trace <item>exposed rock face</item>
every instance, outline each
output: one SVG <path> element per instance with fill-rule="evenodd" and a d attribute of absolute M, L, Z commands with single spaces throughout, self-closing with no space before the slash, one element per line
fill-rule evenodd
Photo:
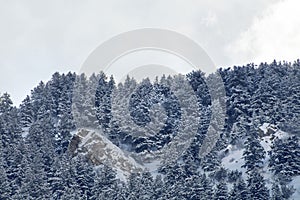
<path fill-rule="evenodd" d="M 121 171 L 126 178 L 131 172 L 139 172 L 143 170 L 143 166 L 139 164 L 132 158 L 126 155 L 120 148 L 115 145 L 104 136 L 99 131 L 84 129 L 79 129 L 72 139 L 69 146 L 69 151 L 74 155 L 80 153 L 86 155 L 91 161 L 95 165 L 107 164 L 111 166 L 118 171 Z"/>

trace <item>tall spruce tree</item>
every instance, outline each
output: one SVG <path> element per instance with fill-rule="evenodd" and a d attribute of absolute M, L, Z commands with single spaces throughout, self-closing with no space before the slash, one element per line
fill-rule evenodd
<path fill-rule="evenodd" d="M 248 173 L 249 172 L 263 167 L 263 160 L 265 157 L 265 153 L 264 149 L 261 145 L 260 142 L 254 134 L 250 134 L 250 136 L 246 139 L 245 144 L 245 149 L 243 153 L 243 158 L 245 161 L 245 163 L 242 167 L 246 168 Z"/>
<path fill-rule="evenodd" d="M 269 191 L 266 185 L 265 181 L 263 177 L 257 170 L 254 170 L 249 173 L 248 180 L 247 179 L 248 184 L 249 192 L 251 199 L 256 200 L 268 200 L 270 197 Z"/>

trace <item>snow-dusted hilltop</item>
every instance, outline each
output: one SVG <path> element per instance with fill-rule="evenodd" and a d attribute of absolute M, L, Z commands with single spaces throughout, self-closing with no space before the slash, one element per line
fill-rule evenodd
<path fill-rule="evenodd" d="M 231 200 L 258 199 L 262 200 L 277 199 L 299 199 L 300 181 L 300 148 L 299 144 L 300 124 L 300 60 L 293 63 L 264 63 L 257 67 L 250 65 L 217 70 L 224 82 L 216 82 L 212 88 L 208 88 L 207 81 L 215 80 L 215 74 L 205 76 L 201 71 L 170 77 L 164 76 L 152 82 L 148 79 L 139 82 L 129 77 L 122 83 L 116 85 L 113 76 L 109 80 L 104 73 L 94 74 L 90 77 L 72 73 L 64 74 L 54 73 L 49 83 L 40 82 L 24 100 L 18 108 L 13 106 L 10 96 L 6 93 L 0 95 L 0 199 L 143 199 L 152 200 L 177 199 L 184 200 L 227 199 Z M 219 125 L 218 110 L 226 105 L 226 115 L 220 115 L 225 123 L 221 128 L 215 128 Z M 210 94 L 209 89 L 220 94 L 223 83 L 226 94 L 218 100 Z M 210 126 L 214 132 L 213 137 L 206 137 Z M 219 107 L 212 106 L 219 101 Z M 202 154 L 204 148 L 207 152 Z"/>

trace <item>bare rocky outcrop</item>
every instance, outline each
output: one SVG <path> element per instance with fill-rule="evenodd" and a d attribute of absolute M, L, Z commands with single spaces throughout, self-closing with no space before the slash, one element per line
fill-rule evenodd
<path fill-rule="evenodd" d="M 78 129 L 77 133 L 73 137 L 69 145 L 69 152 L 74 156 L 80 153 L 87 156 L 90 161 L 96 166 L 103 164 L 107 164 L 109 165 L 118 171 L 121 171 L 126 178 L 131 172 L 141 172 L 144 168 L 139 164 L 132 158 L 126 155 L 120 148 L 115 145 L 104 136 L 99 131 L 84 129 Z"/>

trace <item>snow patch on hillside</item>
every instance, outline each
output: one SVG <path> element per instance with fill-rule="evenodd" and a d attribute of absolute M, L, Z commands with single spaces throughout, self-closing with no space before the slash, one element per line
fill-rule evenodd
<path fill-rule="evenodd" d="M 154 177 L 155 177 L 159 174 L 158 171 L 159 166 L 160 168 L 161 162 L 160 160 L 156 160 L 154 161 L 149 163 L 145 163 L 143 164 L 146 170 L 148 170 L 153 176 Z"/>
<path fill-rule="evenodd" d="M 296 190 L 292 196 L 291 199 L 295 200 L 299 200 L 300 198 L 300 176 L 298 176 L 294 178 L 290 184 L 290 185 L 294 186 L 295 190 Z"/>
<path fill-rule="evenodd" d="M 245 168 L 242 168 L 242 165 L 244 165 L 244 161 L 242 157 L 243 157 L 243 149 L 239 149 L 234 147 L 234 146 L 229 145 L 228 150 L 228 155 L 222 159 L 222 165 L 226 168 L 232 170 L 237 170 L 242 171 L 243 175 L 245 172 Z"/>
<path fill-rule="evenodd" d="M 284 139 L 290 136 L 289 134 L 285 132 L 280 130 L 276 130 L 275 134 L 267 135 L 261 137 L 260 142 L 266 153 L 266 158 L 265 156 L 263 167 L 261 171 L 263 176 L 266 181 L 266 186 L 270 189 L 271 189 L 274 175 L 269 169 L 268 164 L 269 166 L 269 160 L 270 158 L 268 153 L 271 149 L 272 145 L 272 142 L 275 138 Z M 239 148 L 235 146 L 229 145 L 226 149 L 226 155 L 222 160 L 222 164 L 226 169 L 233 170 L 238 170 L 242 172 L 245 179 L 247 179 L 246 169 L 241 167 L 244 165 L 243 153 L 244 149 Z M 295 187 L 296 191 L 293 195 L 293 199 L 300 199 L 300 176 L 297 177 L 289 184 Z M 268 123 L 264 123 L 260 128 L 262 131 L 266 132 L 269 125 Z"/>
<path fill-rule="evenodd" d="M 23 127 L 22 129 L 22 133 L 21 134 L 23 138 L 26 138 L 29 133 L 29 127 Z"/>

